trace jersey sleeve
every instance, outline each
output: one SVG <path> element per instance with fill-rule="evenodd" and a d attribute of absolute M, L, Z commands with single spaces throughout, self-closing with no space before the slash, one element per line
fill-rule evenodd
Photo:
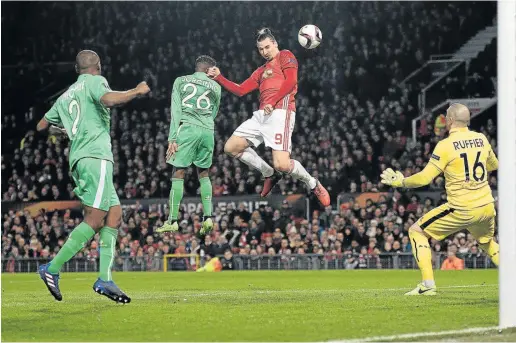
<path fill-rule="evenodd" d="M 404 179 L 403 182 L 403 186 L 407 188 L 418 188 L 430 184 L 434 178 L 438 176 L 442 171 L 432 163 L 428 163 L 422 171 Z"/>
<path fill-rule="evenodd" d="M 107 81 L 103 76 L 98 75 L 93 77 L 91 82 L 90 85 L 90 93 L 95 102 L 100 103 L 100 98 L 101 100 L 102 96 L 111 91 L 111 90 Z"/>
<path fill-rule="evenodd" d="M 238 96 L 243 96 L 256 89 L 259 88 L 259 81 L 262 74 L 257 71 L 264 69 L 261 67 L 255 71 L 252 75 L 241 84 L 237 84 L 227 79 L 221 74 L 217 76 L 214 80 L 225 88 L 225 89 Z"/>
<path fill-rule="evenodd" d="M 298 64 L 297 60 L 293 54 L 293 53 L 288 50 L 284 50 L 280 52 L 280 62 L 281 70 L 283 71 L 290 68 L 298 68 Z"/>
<path fill-rule="evenodd" d="M 440 141 L 436 146 L 430 158 L 429 162 L 436 166 L 442 173 L 449 162 L 449 154 L 448 150 L 444 141 Z"/>
<path fill-rule="evenodd" d="M 221 99 L 221 87 L 217 85 L 215 93 L 216 97 L 214 105 L 212 114 L 212 118 L 215 118 L 219 110 Z"/>
<path fill-rule="evenodd" d="M 490 172 L 498 169 L 498 161 L 497 157 L 492 148 L 487 138 L 488 137 L 483 136 L 483 139 L 486 144 L 486 148 L 488 155 L 486 161 L 487 167 L 487 171 Z"/>
<path fill-rule="evenodd" d="M 44 115 L 44 118 L 50 123 L 55 125 L 62 126 L 62 122 L 58 112 L 57 106 L 57 102 L 55 102 L 51 109 Z"/>
<path fill-rule="evenodd" d="M 180 84 L 179 78 L 177 78 L 174 83 L 172 92 L 171 101 L 171 107 L 170 111 L 171 115 L 171 121 L 169 131 L 169 141 L 175 141 L 177 137 L 177 131 L 178 129 L 182 111 L 181 106 Z"/>

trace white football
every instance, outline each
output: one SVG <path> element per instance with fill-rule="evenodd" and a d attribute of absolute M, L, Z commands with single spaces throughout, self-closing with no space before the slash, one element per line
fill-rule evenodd
<path fill-rule="evenodd" d="M 307 49 L 313 49 L 320 45 L 322 38 L 322 32 L 317 26 L 313 25 L 304 25 L 299 31 L 298 36 L 298 40 L 301 46 Z"/>

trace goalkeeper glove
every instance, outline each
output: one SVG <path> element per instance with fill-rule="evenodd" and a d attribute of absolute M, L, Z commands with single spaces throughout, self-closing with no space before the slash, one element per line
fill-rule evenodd
<path fill-rule="evenodd" d="M 381 177 L 381 181 L 382 183 L 396 188 L 397 187 L 402 187 L 404 186 L 403 182 L 405 177 L 404 178 L 403 174 L 399 171 L 394 172 L 391 168 L 389 168 L 382 172 Z"/>

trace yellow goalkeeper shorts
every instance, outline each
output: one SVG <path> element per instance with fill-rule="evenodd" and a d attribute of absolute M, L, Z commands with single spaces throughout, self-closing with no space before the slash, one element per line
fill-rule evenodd
<path fill-rule="evenodd" d="M 496 212 L 494 202 L 480 207 L 467 210 L 461 209 L 453 209 L 447 202 L 427 213 L 422 217 L 417 222 L 421 229 L 431 237 L 440 241 L 444 239 L 448 236 L 459 231 L 466 229 L 475 237 L 479 244 L 484 244 L 489 242 L 494 236 Z"/>

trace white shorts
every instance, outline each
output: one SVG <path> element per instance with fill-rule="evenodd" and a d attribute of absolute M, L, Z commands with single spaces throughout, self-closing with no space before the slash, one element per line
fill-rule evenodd
<path fill-rule="evenodd" d="M 233 135 L 245 138 L 249 141 L 257 148 L 263 141 L 266 146 L 278 151 L 286 151 L 291 152 L 291 136 L 294 128 L 295 120 L 295 112 L 289 111 L 282 109 L 274 109 L 270 115 L 265 115 L 263 110 L 260 110 L 253 112 L 253 117 L 244 122 L 234 131 Z"/>

